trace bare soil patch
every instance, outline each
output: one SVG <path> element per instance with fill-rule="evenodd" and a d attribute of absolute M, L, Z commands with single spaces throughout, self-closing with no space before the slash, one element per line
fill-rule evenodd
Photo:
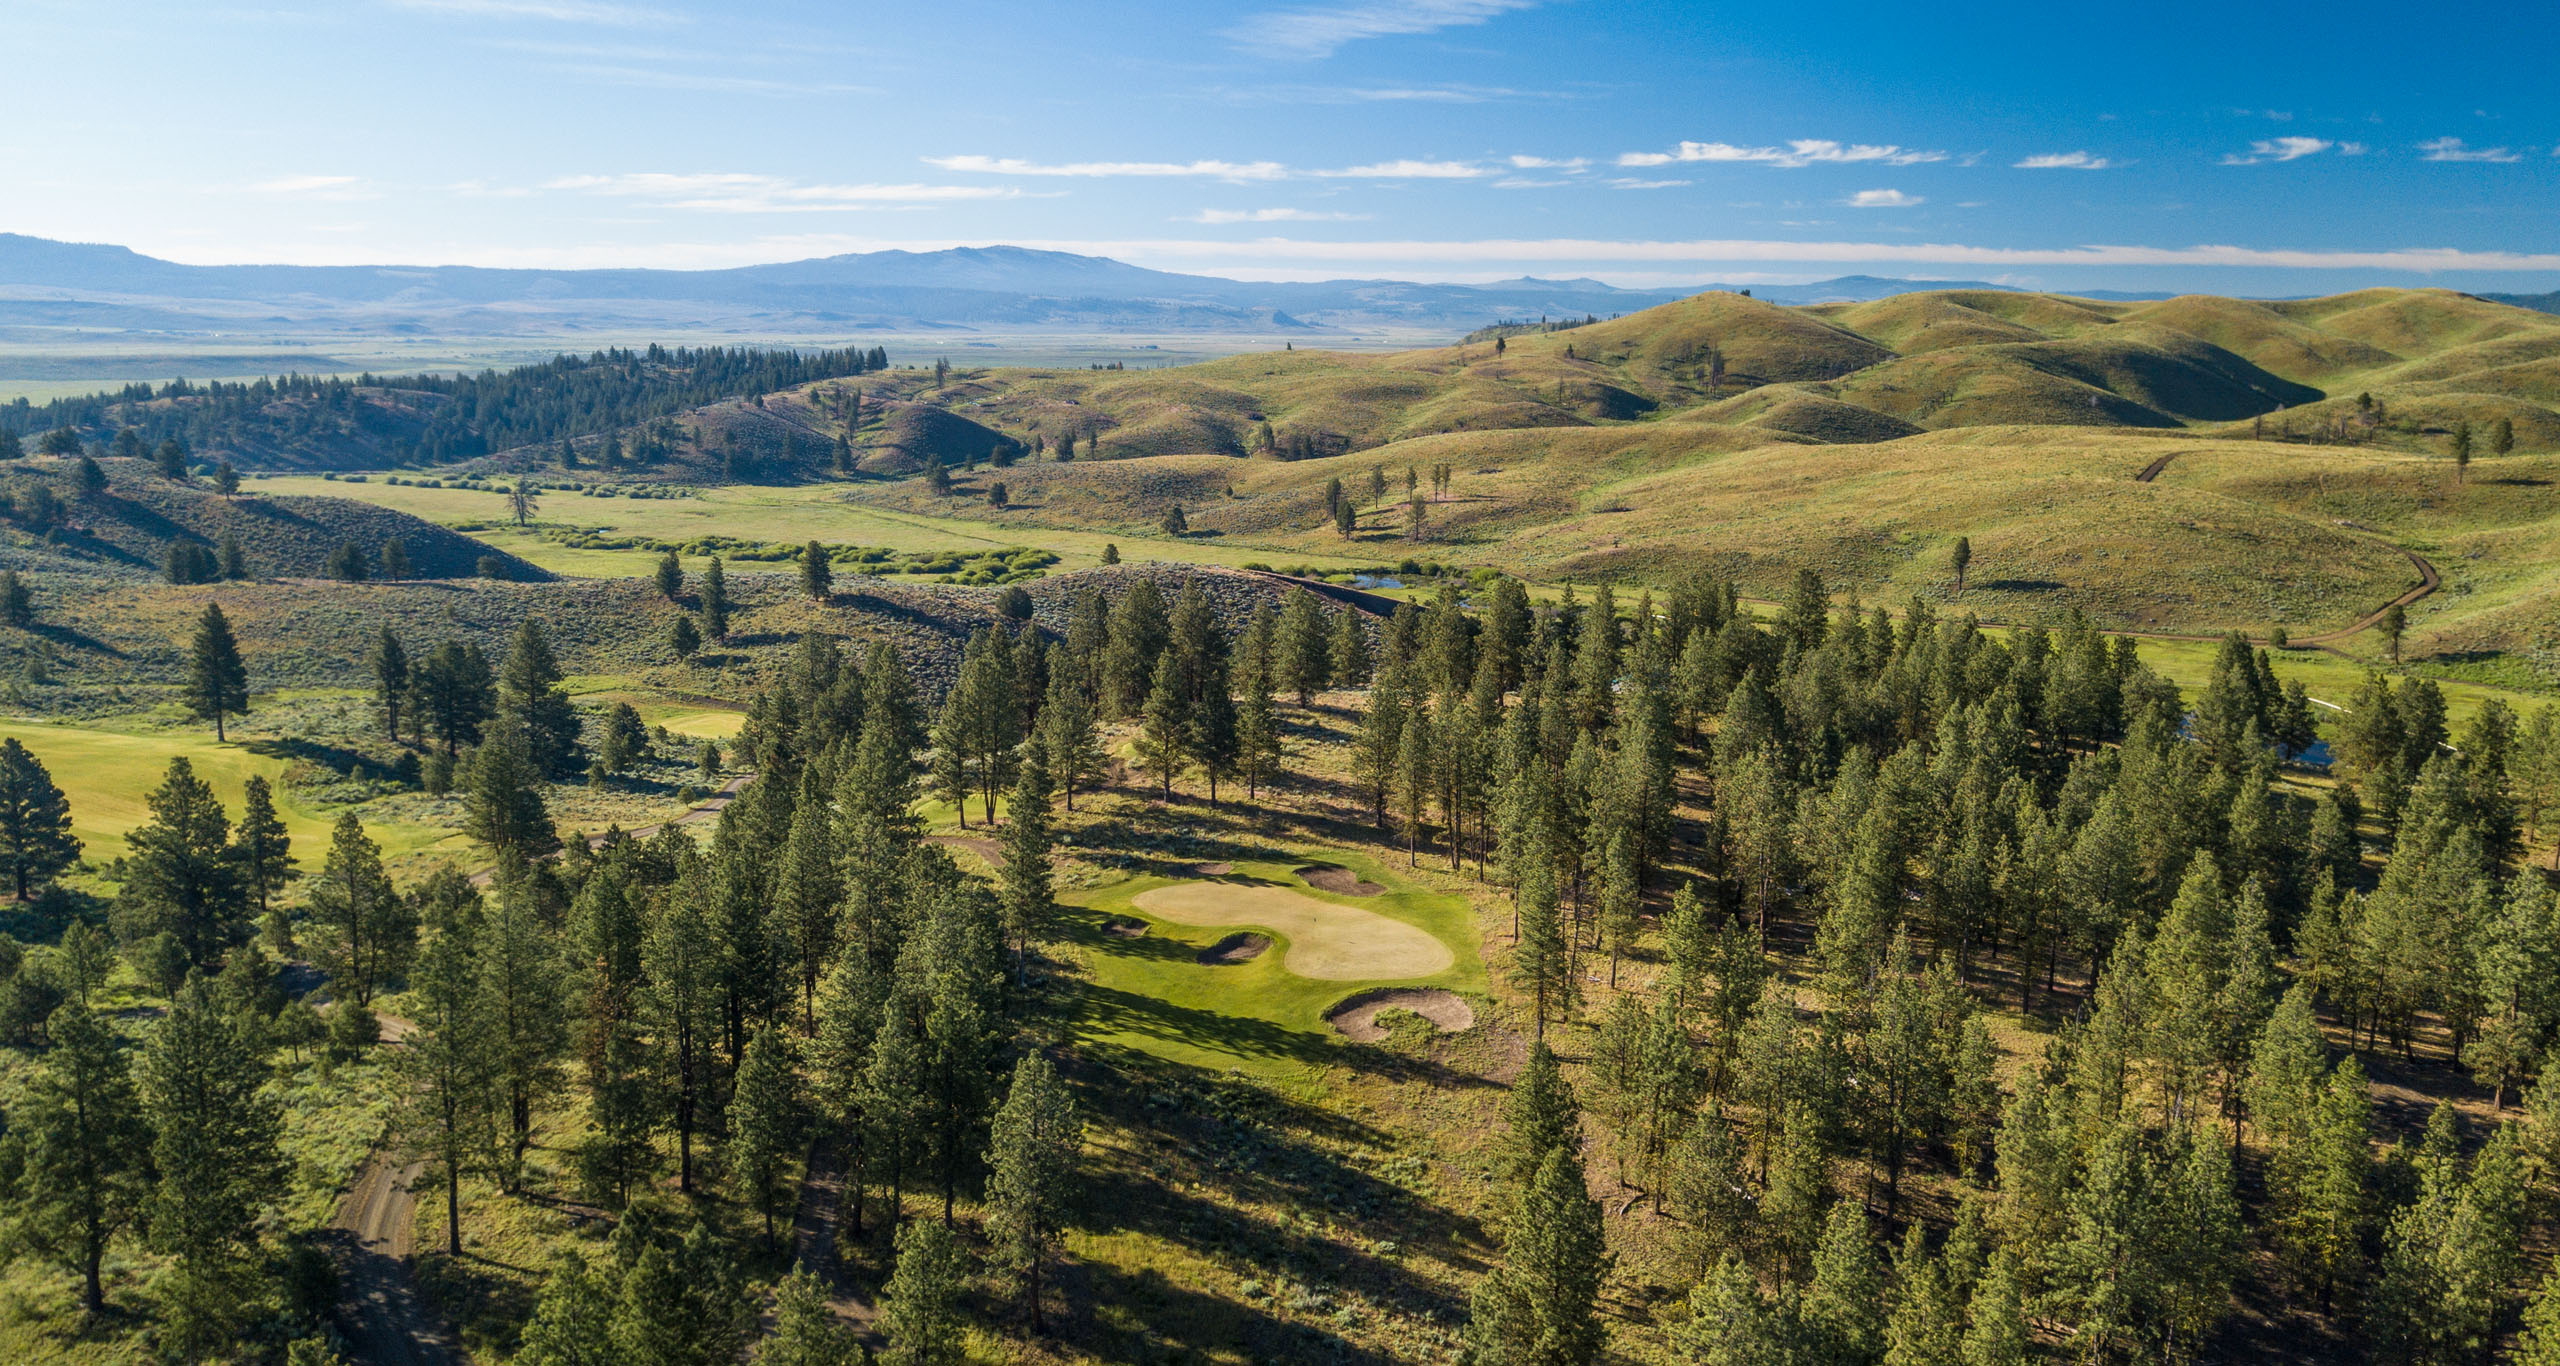
<path fill-rule="evenodd" d="M 1226 936 L 1197 954 L 1197 961 L 1206 964 L 1235 964 L 1252 960 L 1267 950 L 1272 944 L 1270 937 L 1257 933 L 1243 932 Z"/>
<path fill-rule="evenodd" d="M 1448 969 L 1456 960 L 1448 946 L 1419 928 L 1373 912 L 1323 901 L 1277 886 L 1198 882 L 1158 887 L 1138 894 L 1131 903 L 1149 915 L 1180 924 L 1210 927 L 1253 927 L 1289 941 L 1283 966 L 1292 974 L 1312 979 L 1349 981 L 1428 977 Z"/>
<path fill-rule="evenodd" d="M 1309 864 L 1296 869 L 1296 874 L 1310 886 L 1339 895 L 1370 897 L 1383 894 L 1387 889 L 1383 886 L 1363 880 L 1346 868 L 1325 864 Z"/>
<path fill-rule="evenodd" d="M 941 835 L 927 837 L 927 842 L 968 851 L 977 855 L 992 867 L 1001 869 L 1005 862 L 1001 840 L 989 837 Z"/>
<path fill-rule="evenodd" d="M 1475 1018 L 1472 1008 L 1454 993 L 1436 989 L 1388 989 L 1355 994 L 1336 1006 L 1327 1020 L 1339 1033 L 1357 1042 L 1376 1042 L 1387 1038 L 1387 1032 L 1378 1022 L 1378 1015 L 1389 1009 L 1403 1009 L 1428 1020 L 1442 1033 L 1457 1033 L 1473 1027 Z"/>

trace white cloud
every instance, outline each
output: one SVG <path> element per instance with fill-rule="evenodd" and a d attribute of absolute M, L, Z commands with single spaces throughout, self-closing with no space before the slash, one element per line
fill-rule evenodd
<path fill-rule="evenodd" d="M 1913 196 L 1897 189 L 1870 189 L 1856 192 L 1843 202 L 1849 206 L 1860 208 L 1901 208 L 1914 207 L 1927 201 L 1922 197 Z"/>
<path fill-rule="evenodd" d="M 2226 154 L 2220 163 L 2229 166 L 2240 166 L 2289 162 L 2332 150 L 2337 145 L 2330 140 L 2305 136 L 2286 136 L 2281 138 L 2254 140 L 2247 152 Z"/>
<path fill-rule="evenodd" d="M 1289 171 L 1282 163 L 1263 161 L 1243 163 L 1215 160 L 1200 160 L 1183 163 L 1122 161 L 1066 163 L 1038 163 L 1018 158 L 971 155 L 924 157 L 926 163 L 948 171 L 1017 176 L 1093 178 L 1114 177 L 1193 177 L 1245 181 L 1269 181 L 1283 179 Z"/>
<path fill-rule="evenodd" d="M 2419 144 L 2425 160 L 2439 162 L 2506 163 L 2520 160 L 2522 154 L 2503 146 L 2480 148 L 2467 147 L 2463 139 L 2452 137 L 2441 137 Z"/>
<path fill-rule="evenodd" d="M 394 8 L 431 13 L 484 18 L 523 19 L 620 27 L 669 27 L 687 22 L 683 16 L 660 10 L 596 0 L 386 0 Z"/>
<path fill-rule="evenodd" d="M 1250 210 L 1203 209 L 1186 221 L 1208 224 L 1226 224 L 1280 222 L 1332 222 L 1365 220 L 1369 215 L 1344 212 L 1313 211 L 1294 208 L 1265 208 Z"/>
<path fill-rule="evenodd" d="M 252 184 L 246 188 L 256 192 L 280 194 L 310 194 L 347 191 L 360 184 L 359 178 L 346 175 L 307 174 L 280 177 Z"/>
<path fill-rule="evenodd" d="M 2349 157 L 2355 157 L 2365 155 L 2369 150 L 2368 144 L 2360 142 L 2349 141 L 2339 143 L 2337 150 L 2339 155 Z"/>
<path fill-rule="evenodd" d="M 1523 170 L 1553 170 L 1578 173 L 1590 165 L 1589 158 L 1581 157 L 1558 159 L 1521 155 L 1513 155 L 1507 159 L 1510 166 Z"/>
<path fill-rule="evenodd" d="M 2067 169 L 2100 170 L 2112 167 L 2118 164 L 2108 158 L 2094 155 L 2083 149 L 2065 153 L 2031 155 L 2013 164 L 2015 169 Z"/>
<path fill-rule="evenodd" d="M 1485 168 L 1469 162 L 1402 159 L 1333 170 L 1312 171 L 1315 176 L 1331 178 L 1404 179 L 1474 179 L 1488 174 Z"/>
<path fill-rule="evenodd" d="M 1620 177 L 1611 179 L 1608 183 L 1612 188 L 1623 190 L 1651 190 L 1672 188 L 1689 185 L 1691 181 L 1676 179 L 1643 179 Z"/>
<path fill-rule="evenodd" d="M 1537 0 L 1370 0 L 1360 3 L 1282 9 L 1253 16 L 1225 33 L 1239 48 L 1266 56 L 1303 59 L 1326 58 L 1351 42 L 1378 37 L 1425 34 L 1446 28 L 1481 24 L 1504 13 L 1530 8 Z"/>
<path fill-rule="evenodd" d="M 723 213 L 789 213 L 846 211 L 1018 197 L 1023 193 L 1008 187 L 911 184 L 804 184 L 780 177 L 748 173 L 637 173 L 569 176 L 549 182 L 543 188 L 653 201 L 671 208 Z"/>
<path fill-rule="evenodd" d="M 1721 142 L 1682 141 L 1672 152 L 1630 152 L 1621 155 L 1616 163 L 1627 168 L 1697 162 L 1763 164 L 1784 168 L 1798 168 L 1818 164 L 1877 163 L 1907 165 L 1945 160 L 1945 152 L 1916 150 L 1889 144 L 1846 144 L 1830 139 L 1798 139 L 1781 146 L 1743 146 Z"/>

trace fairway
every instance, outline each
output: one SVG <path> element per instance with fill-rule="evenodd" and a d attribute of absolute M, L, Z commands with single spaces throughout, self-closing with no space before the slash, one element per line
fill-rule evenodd
<path fill-rule="evenodd" d="M 1345 1042 L 1326 1017 L 1363 989 L 1439 989 L 1477 995 L 1488 989 L 1475 910 L 1463 896 L 1433 891 L 1388 873 L 1382 864 L 1338 848 L 1317 848 L 1237 862 L 1219 882 L 1143 876 L 1062 899 L 1089 980 L 1080 1000 L 1080 1032 L 1099 1042 L 1136 1048 L 1174 1062 L 1278 1076 L 1332 1063 Z M 1353 907 L 1322 899 L 1293 871 L 1312 862 L 1343 867 L 1382 890 Z M 1240 928 L 1261 931 L 1281 942 L 1243 961 L 1202 957 Z"/>
<path fill-rule="evenodd" d="M 1196 882 L 1156 888 L 1132 898 L 1132 905 L 1150 916 L 1186 925 L 1223 927 L 1248 926 L 1270 930 L 1288 942 L 1282 965 L 1293 975 L 1321 981 L 1358 981 L 1426 977 L 1445 970 L 1456 961 L 1449 947 L 1418 928 L 1367 911 L 1324 902 L 1282 887 Z"/>
<path fill-rule="evenodd" d="M 141 733 L 13 719 L 0 724 L 0 733 L 18 739 L 49 770 L 70 801 L 74 832 L 84 843 L 83 857 L 96 865 L 125 854 L 125 836 L 150 820 L 146 797 L 162 780 L 171 758 L 186 757 L 237 821 L 244 787 L 250 777 L 264 777 L 273 786 L 275 805 L 299 856 L 324 852 L 338 811 L 322 811 L 301 802 L 283 781 L 292 759 L 260 751 L 256 738 L 217 744 L 210 737 L 163 732 Z M 367 812 L 366 828 L 389 858 L 442 846 L 458 854 L 466 844 L 456 832 L 378 819 L 378 813 Z"/>

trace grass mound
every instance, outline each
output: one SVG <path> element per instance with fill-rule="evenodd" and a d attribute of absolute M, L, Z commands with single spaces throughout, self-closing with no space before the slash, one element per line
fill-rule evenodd
<path fill-rule="evenodd" d="M 159 574 L 173 544 L 188 543 L 213 551 L 226 536 L 237 537 L 253 576 L 314 577 L 323 574 L 331 554 L 349 543 L 361 549 L 377 575 L 386 544 L 398 541 L 410 567 L 405 577 L 424 581 L 479 577 L 483 559 L 494 560 L 499 577 L 521 582 L 548 580 L 548 572 L 460 533 L 402 512 L 350 499 L 310 496 L 270 496 L 251 490 L 228 498 L 202 482 L 177 483 L 163 478 L 145 461 L 102 460 L 109 487 L 94 498 L 81 494 L 74 461 L 30 460 L 0 476 L 10 511 L 0 539 L 0 566 L 78 572 Z M 53 527 L 41 526 L 36 512 L 47 492 L 61 510 Z"/>

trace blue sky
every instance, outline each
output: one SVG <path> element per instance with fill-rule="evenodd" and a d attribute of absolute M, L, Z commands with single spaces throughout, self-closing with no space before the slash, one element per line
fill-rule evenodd
<path fill-rule="evenodd" d="M 0 19 L 0 125 L 9 163 L 0 230 L 126 245 L 184 261 L 704 267 L 877 249 L 1009 242 L 1110 255 L 1154 267 L 1251 278 L 1592 276 L 1628 285 L 1807 280 L 1857 272 L 2054 286 L 2308 294 L 2383 281 L 2484 289 L 2560 289 L 2560 27 L 2513 5 L 2155 4 L 2148 7 L 1672 4 L 1563 0 L 1315 0 L 1311 3 L 689 3 L 685 0 L 11 1 Z"/>

